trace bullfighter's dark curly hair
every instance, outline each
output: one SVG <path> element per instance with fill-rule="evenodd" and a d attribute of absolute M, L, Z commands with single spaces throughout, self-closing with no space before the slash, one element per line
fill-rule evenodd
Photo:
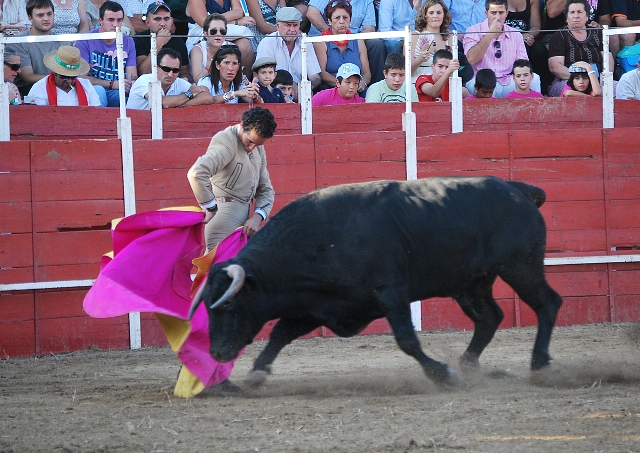
<path fill-rule="evenodd" d="M 273 114 L 267 109 L 259 107 L 255 107 L 246 111 L 242 116 L 242 122 L 244 131 L 254 130 L 263 138 L 269 138 L 273 137 L 277 126 Z"/>

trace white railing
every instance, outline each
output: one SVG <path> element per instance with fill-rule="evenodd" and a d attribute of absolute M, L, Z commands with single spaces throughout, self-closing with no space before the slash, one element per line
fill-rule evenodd
<path fill-rule="evenodd" d="M 405 55 L 410 55 L 411 33 L 408 27 L 403 31 L 367 33 L 310 37 L 302 34 L 302 80 L 300 85 L 301 127 L 303 134 L 312 134 L 311 85 L 307 78 L 306 43 L 340 40 L 394 38 L 404 38 Z M 124 84 L 120 84 L 120 115 L 118 122 L 118 135 L 122 144 L 122 155 L 124 198 L 124 211 L 126 216 L 135 214 L 135 185 L 133 167 L 132 136 L 131 121 L 126 115 Z M 116 39 L 119 80 L 124 80 L 123 53 L 123 35 L 119 32 L 16 37 L 0 37 L 0 59 L 4 60 L 4 46 L 10 43 L 107 39 Z M 412 110 L 410 77 L 411 71 L 411 59 L 407 58 L 405 65 L 406 110 L 403 114 L 402 123 L 406 138 L 406 180 L 417 180 L 416 121 L 415 114 Z M 152 122 L 152 139 L 162 139 L 162 96 L 160 83 L 157 79 L 157 53 L 156 35 L 151 33 L 151 71 L 156 77 L 150 84 L 149 100 Z M 546 258 L 543 263 L 548 266 L 640 262 L 640 255 L 601 255 L 552 258 Z M 91 287 L 96 280 L 91 279 L 7 284 L 0 284 L 0 292 L 83 287 Z M 603 128 L 614 128 L 613 111 L 614 101 L 612 72 L 610 71 L 608 58 L 604 58 L 602 78 L 603 88 Z M 462 95 L 462 81 L 455 70 L 450 83 L 450 96 L 452 108 L 452 133 L 463 132 Z M 0 85 L 0 141 L 10 141 L 8 90 L 2 78 Z M 130 313 L 130 344 L 132 349 L 141 348 L 140 313 Z M 640 33 L 640 27 L 610 29 L 605 26 L 603 31 L 605 52 L 609 50 L 609 36 L 628 33 Z M 420 310 L 419 303 L 412 305 L 412 318 L 419 331 Z M 452 55 L 457 55 L 457 33 L 453 31 Z"/>

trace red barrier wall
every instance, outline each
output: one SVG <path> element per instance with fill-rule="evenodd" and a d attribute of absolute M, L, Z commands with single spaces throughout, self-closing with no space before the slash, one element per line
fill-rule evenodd
<path fill-rule="evenodd" d="M 494 175 L 509 179 L 520 179 L 544 188 L 549 198 L 541 209 L 548 226 L 548 256 L 636 253 L 640 245 L 640 225 L 637 208 L 640 197 L 640 147 L 637 128 L 609 130 L 595 129 L 470 132 L 427 136 L 418 138 L 418 171 L 420 177 L 440 175 Z M 123 216 L 123 202 L 120 141 L 113 140 L 15 141 L 0 145 L 0 283 L 9 283 L 96 278 L 101 255 L 111 249 L 109 228 L 111 219 Z M 276 136 L 267 145 L 270 171 L 277 194 L 275 210 L 304 193 L 329 185 L 380 179 L 405 179 L 404 133 L 392 132 Z M 0 357 L 39 355 L 87 348 L 92 345 L 120 349 L 128 347 L 128 317 L 101 320 L 87 317 L 81 310 L 85 289 L 0 292 Z M 558 324 L 640 320 L 640 263 L 547 267 L 550 282 L 566 301 L 559 315 Z M 195 203 L 186 180 L 186 170 L 207 147 L 209 138 L 134 140 L 136 203 L 138 211 Z M 452 300 L 440 299 L 423 302 L 423 330 L 473 327 Z M 534 315 L 503 282 L 496 283 L 495 294 L 506 315 L 502 327 L 535 325 Z M 142 339 L 144 345 L 160 345 L 166 342 L 152 314 L 142 314 Z M 389 331 L 385 321 L 376 321 L 367 328 L 368 333 Z M 320 329 L 315 335 L 331 335 L 327 329 Z"/>

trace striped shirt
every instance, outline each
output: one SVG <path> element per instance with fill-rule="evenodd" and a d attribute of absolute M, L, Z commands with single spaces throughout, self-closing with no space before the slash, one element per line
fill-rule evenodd
<path fill-rule="evenodd" d="M 512 73 L 513 63 L 518 59 L 528 59 L 526 49 L 522 35 L 519 31 L 514 28 L 504 25 L 503 30 L 508 33 L 502 33 L 493 37 L 488 49 L 482 59 L 477 63 L 473 65 L 474 73 L 481 69 L 490 69 L 494 71 L 498 82 L 502 85 L 509 85 L 512 80 Z M 489 29 L 488 19 L 484 21 L 468 28 L 463 41 L 465 54 L 468 55 L 470 49 L 476 46 Z"/>
<path fill-rule="evenodd" d="M 26 4 L 25 0 L 4 0 L 4 1 L 0 9 L 0 22 L 8 24 L 21 24 L 30 25 L 26 11 Z"/>

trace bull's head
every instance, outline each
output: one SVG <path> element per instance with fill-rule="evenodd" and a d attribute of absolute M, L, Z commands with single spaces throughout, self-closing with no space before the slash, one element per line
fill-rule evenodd
<path fill-rule="evenodd" d="M 208 313 L 209 321 L 210 353 L 213 358 L 220 362 L 227 362 L 235 358 L 243 347 L 251 343 L 254 335 L 253 323 L 243 315 L 242 305 L 237 299 L 241 298 L 246 275 L 244 268 L 236 264 L 231 264 L 222 268 L 212 268 L 206 283 L 201 286 L 194 298 L 189 314 L 190 320 L 200 303 L 204 301 Z"/>

